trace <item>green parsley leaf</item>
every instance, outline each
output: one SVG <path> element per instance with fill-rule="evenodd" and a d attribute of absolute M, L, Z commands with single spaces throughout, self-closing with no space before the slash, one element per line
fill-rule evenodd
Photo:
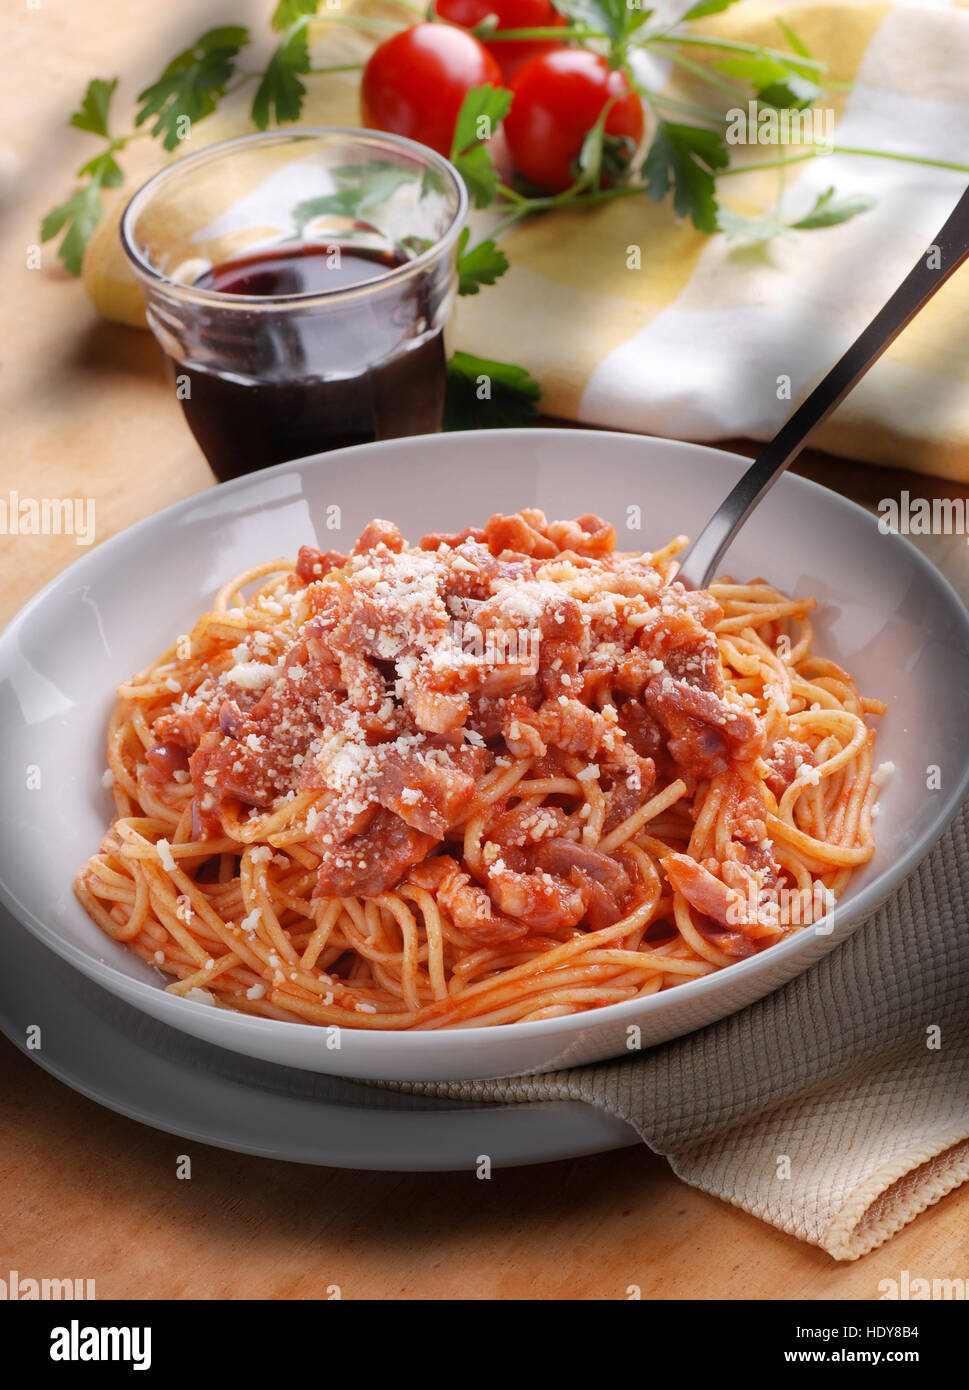
<path fill-rule="evenodd" d="M 778 237 L 790 237 L 791 233 L 788 227 L 773 214 L 769 213 L 760 217 L 748 218 L 720 206 L 717 211 L 718 229 L 724 233 L 728 241 L 764 244 Z"/>
<path fill-rule="evenodd" d="M 463 296 L 477 294 L 481 285 L 492 285 L 507 271 L 509 264 L 507 257 L 491 238 L 484 240 L 469 250 L 465 250 L 470 234 L 470 229 L 466 227 L 462 232 L 458 245 L 458 256 L 459 294 Z"/>
<path fill-rule="evenodd" d="M 718 227 L 730 241 L 765 243 L 777 237 L 791 237 L 795 230 L 806 230 L 829 227 L 847 221 L 871 207 L 875 201 L 866 195 L 858 194 L 837 198 L 833 185 L 819 196 L 810 212 L 797 221 L 789 223 L 782 222 L 774 211 L 752 218 L 746 218 L 723 207 L 718 207 Z"/>
<path fill-rule="evenodd" d="M 760 103 L 779 109 L 804 109 L 816 101 L 823 91 L 816 83 L 801 75 L 791 72 L 779 81 L 771 83 L 757 91 L 757 98 Z"/>
<path fill-rule="evenodd" d="M 721 12 L 735 4 L 739 0 L 698 0 L 682 17 L 680 22 L 689 22 L 713 14 Z"/>
<path fill-rule="evenodd" d="M 711 130 L 661 120 L 643 166 L 642 171 L 647 193 L 655 201 L 660 201 L 672 190 L 675 211 L 681 216 L 690 216 L 696 229 L 706 232 L 717 231 L 717 206 L 715 196 L 715 172 L 728 166 L 728 156 L 722 136 Z"/>
<path fill-rule="evenodd" d="M 279 0 L 271 20 L 272 28 L 277 31 L 285 31 L 293 24 L 306 15 L 316 15 L 320 0 Z"/>
<path fill-rule="evenodd" d="M 321 216 L 336 216 L 356 219 L 361 200 L 358 190 L 344 189 L 333 193 L 302 201 L 293 207 L 291 214 L 297 230 L 301 232 L 306 224 Z"/>
<path fill-rule="evenodd" d="M 185 117 L 192 124 L 212 112 L 235 68 L 234 60 L 241 48 L 249 42 L 249 31 L 241 26 L 223 26 L 206 32 L 190 47 L 175 57 L 158 80 L 139 94 L 140 108 L 136 116 L 136 125 L 140 126 L 155 115 L 157 119 L 151 130 L 153 136 L 163 136 L 163 147 L 171 152 L 179 143 L 181 122 Z"/>
<path fill-rule="evenodd" d="M 795 56 L 787 63 L 762 54 L 749 54 L 728 59 L 716 64 L 725 74 L 747 81 L 754 89 L 758 100 L 777 109 L 804 108 L 816 100 L 822 93 L 822 89 L 817 82 L 797 69 Z"/>
<path fill-rule="evenodd" d="M 395 164 L 391 161 L 376 161 L 368 165 L 347 165 L 334 168 L 330 173 L 338 188 L 335 192 L 299 202 L 292 210 L 292 217 L 298 231 L 302 232 L 306 224 L 318 217 L 332 215 L 367 221 L 372 212 L 388 201 L 401 186 L 415 182 L 418 176 L 413 170 Z"/>
<path fill-rule="evenodd" d="M 251 113 L 253 121 L 260 130 L 265 130 L 273 113 L 278 124 L 297 121 L 301 113 L 306 89 L 299 76 L 310 70 L 310 57 L 305 31 L 301 29 L 292 34 L 281 43 L 273 55 L 265 71 L 252 103 Z"/>
<path fill-rule="evenodd" d="M 789 226 L 799 230 L 825 228 L 845 222 L 871 208 L 876 200 L 864 194 L 847 195 L 840 198 L 836 197 L 835 187 L 831 186 L 819 196 L 810 212 Z"/>
<path fill-rule="evenodd" d="M 45 242 L 54 238 L 66 225 L 67 231 L 58 249 L 58 256 L 70 273 L 76 276 L 81 273 L 83 254 L 88 242 L 103 214 L 99 182 L 93 181 L 46 215 L 41 224 L 41 240 Z"/>
<path fill-rule="evenodd" d="M 444 430 L 512 427 L 530 424 L 536 415 L 541 393 L 540 387 L 525 369 L 517 366 L 481 358 L 459 351 L 453 354 L 448 364 L 444 419 Z"/>
<path fill-rule="evenodd" d="M 90 81 L 78 111 L 71 116 L 70 125 L 97 135 L 109 137 L 108 119 L 111 100 L 118 85 L 118 79 L 106 80 L 97 78 Z"/>
<path fill-rule="evenodd" d="M 479 209 L 489 206 L 493 201 L 500 181 L 498 172 L 488 151 L 482 146 L 476 146 L 458 159 L 452 161 L 466 185 L 472 206 Z"/>
<path fill-rule="evenodd" d="M 84 164 L 78 171 L 79 177 L 89 176 L 102 187 L 115 187 L 120 185 L 123 180 L 122 170 L 114 158 L 110 149 L 95 156 Z"/>
<path fill-rule="evenodd" d="M 457 117 L 450 158 L 459 157 L 470 148 L 489 139 L 511 108 L 512 95 L 508 90 L 487 84 L 479 87 L 473 87 L 466 94 Z"/>
<path fill-rule="evenodd" d="M 654 12 L 652 8 L 640 8 L 633 4 L 626 4 L 627 15 L 625 35 L 630 35 L 642 27 Z"/>
<path fill-rule="evenodd" d="M 604 127 L 612 103 L 607 102 L 595 123 L 586 133 L 577 159 L 573 161 L 572 172 L 577 183 L 581 182 L 584 187 L 597 187 L 601 182 L 603 171 L 604 137 Z"/>
<path fill-rule="evenodd" d="M 631 160 L 636 148 L 635 142 L 625 137 L 605 134 L 605 129 L 614 101 L 614 97 L 604 105 L 595 123 L 586 133 L 578 157 L 572 162 L 571 171 L 575 180 L 574 192 L 590 188 L 598 190 L 606 177 L 614 184 L 622 183 L 628 174 Z"/>
<path fill-rule="evenodd" d="M 493 200 L 499 183 L 499 175 L 484 142 L 490 138 L 511 107 L 511 93 L 502 88 L 486 85 L 470 89 L 465 97 L 457 117 L 451 151 L 451 159 L 465 183 L 473 205 L 477 208 L 487 207 Z"/>
<path fill-rule="evenodd" d="M 555 7 L 576 23 L 585 25 L 594 30 L 604 32 L 615 44 L 619 44 L 629 35 L 641 27 L 653 13 L 653 9 L 631 0 L 556 0 Z"/>
<path fill-rule="evenodd" d="M 809 49 L 792 28 L 779 17 L 775 15 L 775 22 L 789 43 L 793 51 L 803 58 L 811 58 Z"/>

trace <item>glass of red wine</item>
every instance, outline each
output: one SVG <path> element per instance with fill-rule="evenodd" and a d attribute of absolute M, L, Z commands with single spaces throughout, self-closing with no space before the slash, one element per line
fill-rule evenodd
<path fill-rule="evenodd" d="M 457 242 L 467 210 L 467 191 L 453 166 L 433 151 L 408 139 L 357 129 L 309 128 L 243 136 L 178 160 L 150 180 L 132 198 L 121 221 L 122 244 L 142 286 L 149 324 L 171 363 L 176 392 L 193 433 L 217 477 L 224 480 L 293 458 L 367 441 L 440 430 L 446 380 L 445 327 L 456 293 Z"/>

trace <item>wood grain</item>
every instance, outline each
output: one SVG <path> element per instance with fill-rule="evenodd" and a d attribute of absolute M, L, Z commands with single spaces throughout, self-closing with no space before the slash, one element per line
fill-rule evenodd
<path fill-rule="evenodd" d="M 345 1298 L 616 1299 L 638 1285 L 644 1298 L 876 1299 L 879 1280 L 901 1271 L 937 1278 L 968 1276 L 969 1188 L 951 1195 L 879 1251 L 846 1266 L 677 1181 L 664 1161 L 641 1149 L 498 1173 L 486 1182 L 465 1174 L 395 1175 L 321 1170 L 235 1155 L 177 1140 L 106 1111 L 45 1075 L 7 1042 L 0 1042 L 0 1272 L 94 1278 L 100 1298 L 320 1298 L 335 1284 Z M 73 170 L 89 155 L 88 141 L 64 121 L 90 75 L 124 74 L 119 98 L 127 102 L 168 53 L 212 22 L 225 22 L 225 9 L 207 4 L 73 0 L 72 5 L 7 11 L 0 28 L 6 60 L 0 177 L 9 192 L 0 262 L 6 326 L 0 348 L 0 417 L 6 426 L 2 488 L 34 496 L 93 496 L 100 540 L 171 502 L 212 485 L 208 470 L 184 425 L 150 336 L 97 321 L 78 284 L 67 279 L 46 247 L 41 271 L 27 269 L 27 248 L 36 243 L 39 217 L 70 190 Z M 80 552 L 71 537 L 0 538 L 0 622 Z M 969 496 L 967 488 L 812 455 L 799 469 L 870 506 L 909 487 L 914 495 Z M 919 541 L 964 594 L 969 593 L 969 562 L 964 538 L 940 537 Z M 236 0 L 232 20 L 264 28 L 266 5 Z M 191 1182 L 176 1179 L 176 1156 L 188 1150 L 194 1163 Z"/>

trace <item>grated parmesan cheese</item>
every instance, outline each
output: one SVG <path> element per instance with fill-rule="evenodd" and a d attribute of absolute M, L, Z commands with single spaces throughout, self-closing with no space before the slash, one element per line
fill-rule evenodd
<path fill-rule="evenodd" d="M 159 854 L 163 868 L 169 873 L 173 873 L 176 869 L 176 862 L 171 850 L 170 844 L 168 840 L 163 838 L 156 841 L 156 848 Z"/>
<path fill-rule="evenodd" d="M 227 672 L 225 678 L 227 682 L 235 685 L 244 690 L 255 690 L 265 688 L 274 678 L 277 674 L 277 666 L 268 664 L 255 662 L 244 662 L 236 665 Z"/>

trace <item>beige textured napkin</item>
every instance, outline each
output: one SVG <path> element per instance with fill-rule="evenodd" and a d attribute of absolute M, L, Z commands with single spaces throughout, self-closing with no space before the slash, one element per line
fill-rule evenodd
<path fill-rule="evenodd" d="M 651 1149 L 667 1157 L 677 1176 L 844 1260 L 856 1259 L 882 1243 L 969 1176 L 969 802 L 930 855 L 894 896 L 843 944 L 804 974 L 768 998 L 717 1024 L 636 1057 L 534 1077 L 482 1082 L 394 1085 L 392 1089 L 464 1100 L 504 1103 L 576 1098 L 628 1120 Z"/>

